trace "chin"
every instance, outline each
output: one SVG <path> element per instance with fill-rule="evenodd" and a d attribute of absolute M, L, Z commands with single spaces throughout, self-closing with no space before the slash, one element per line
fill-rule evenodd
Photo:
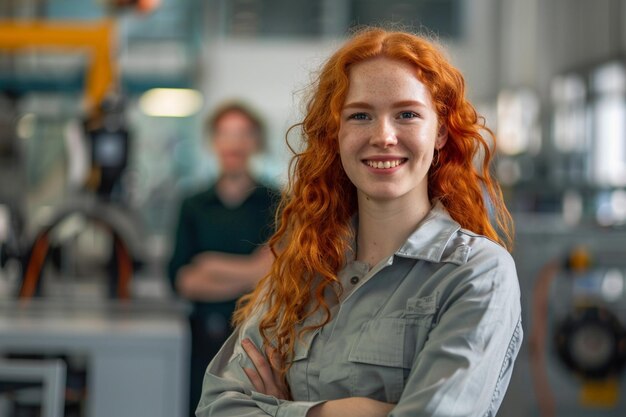
<path fill-rule="evenodd" d="M 222 172 L 230 174 L 237 174 L 248 171 L 247 170 L 247 166 L 246 164 L 236 163 L 230 163 L 232 164 L 224 163 L 226 164 L 222 164 Z"/>
<path fill-rule="evenodd" d="M 362 192 L 363 196 L 370 200 L 381 201 L 391 201 L 400 198 L 404 194 L 395 189 L 387 189 L 383 190 L 367 190 Z"/>

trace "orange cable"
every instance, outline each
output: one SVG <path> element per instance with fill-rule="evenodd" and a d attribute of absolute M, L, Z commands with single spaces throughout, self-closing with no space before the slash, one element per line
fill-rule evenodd
<path fill-rule="evenodd" d="M 541 270 L 539 274 L 533 290 L 532 309 L 532 326 L 529 343 L 529 347 L 531 370 L 531 375 L 539 408 L 541 417 L 554 417 L 556 414 L 556 406 L 554 397 L 551 389 L 546 371 L 546 350 L 548 307 L 548 301 L 550 286 L 560 270 L 560 266 L 558 260 L 553 260 L 545 265 Z"/>
<path fill-rule="evenodd" d="M 30 298 L 34 296 L 36 288 L 49 247 L 49 242 L 47 237 L 47 233 L 42 233 L 37 239 L 33 247 L 33 249 L 26 268 L 26 271 L 19 295 L 20 298 Z"/>
<path fill-rule="evenodd" d="M 130 299 L 130 283 L 132 275 L 132 261 L 129 255 L 129 253 L 126 247 L 120 239 L 116 236 L 115 241 L 115 245 L 118 262 L 118 297 L 121 299 Z"/>

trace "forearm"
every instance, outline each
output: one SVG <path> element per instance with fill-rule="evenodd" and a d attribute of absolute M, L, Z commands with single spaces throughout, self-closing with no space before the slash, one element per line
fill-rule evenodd
<path fill-rule="evenodd" d="M 273 258 L 271 251 L 264 247 L 249 255 L 236 255 L 214 252 L 206 252 L 199 255 L 188 265 L 179 269 L 176 280 L 179 293 L 190 300 L 213 302 L 232 300 L 251 290 L 270 268 Z"/>
<path fill-rule="evenodd" d="M 390 411 L 394 408 L 395 404 L 382 402 L 363 397 L 350 397 L 350 398 L 328 401 L 311 408 L 305 417 L 382 417 L 387 416 Z"/>
<path fill-rule="evenodd" d="M 233 282 L 206 280 L 199 280 L 193 291 L 190 291 L 187 295 L 188 299 L 207 302 L 218 302 L 232 300 L 239 297 L 248 290 L 247 286 L 240 282 Z"/>
<path fill-rule="evenodd" d="M 222 282 L 236 282 L 243 286 L 253 288 L 256 284 L 268 271 L 271 265 L 271 260 L 264 254 L 255 254 L 248 255 L 216 254 L 215 263 L 213 270 L 215 280 Z"/>
<path fill-rule="evenodd" d="M 201 255 L 200 268 L 206 272 L 213 282 L 230 284 L 244 290 L 251 290 L 261 278 L 266 275 L 270 268 L 273 261 L 273 257 L 270 250 L 266 247 L 262 247 L 250 255 L 241 255 L 213 252 Z M 206 265 L 204 269 L 202 265 Z"/>

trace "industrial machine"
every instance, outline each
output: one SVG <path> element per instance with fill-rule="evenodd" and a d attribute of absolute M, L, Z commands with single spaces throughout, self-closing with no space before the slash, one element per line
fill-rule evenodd
<path fill-rule="evenodd" d="M 566 254 L 548 261 L 538 274 L 532 294 L 532 307 L 531 330 L 529 336 L 529 350 L 532 379 L 540 415 L 545 417 L 561 415 L 618 415 L 626 409 L 620 397 L 625 390 L 621 386 L 626 364 L 626 295 L 624 289 L 626 274 L 626 263 L 619 252 L 604 249 L 599 253 L 578 245 Z M 570 394 L 576 393 L 575 399 L 566 400 Z M 560 380 L 569 377 L 569 381 Z"/>
<path fill-rule="evenodd" d="M 517 361 L 510 385 L 500 413 L 509 417 L 616 417 L 626 415 L 626 250 L 626 140 L 626 61 L 622 55 L 565 72 L 553 78 L 550 91 L 551 102 L 543 112 L 538 111 L 539 100 L 523 93 L 515 102 L 513 110 L 522 109 L 521 114 L 548 114 L 545 125 L 517 123 L 513 125 L 514 139 L 526 132 L 544 133 L 508 143 L 498 168 L 503 184 L 511 185 L 505 191 L 508 206 L 514 214 L 516 225 L 515 259 L 522 292 L 522 305 L 525 341 Z"/>
<path fill-rule="evenodd" d="M 76 117 L 81 120 L 80 139 L 88 150 L 83 188 L 68 191 L 62 202 L 46 209 L 46 215 L 36 219 L 26 218 L 23 204 L 25 188 L 20 182 L 20 143 L 16 134 L 16 117 L 3 118 L 8 112 L 0 111 L 0 124 L 6 122 L 7 129 L 0 129 L 0 173 L 9 186 L 0 188 L 0 344 L 0 411 L 9 410 L 9 415 L 63 415 L 67 417 L 144 416 L 182 416 L 187 411 L 188 334 L 185 305 L 168 298 L 167 292 L 146 299 L 138 295 L 138 285 L 156 280 L 140 269 L 144 262 L 144 236 L 140 221 L 124 202 L 122 177 L 128 163 L 132 137 L 125 123 L 125 106 L 118 89 L 113 20 L 91 22 L 0 21 L 0 50 L 15 53 L 36 48 L 57 51 L 85 51 L 89 57 L 85 80 L 84 113 Z M 34 397 L 45 404 L 33 406 L 32 381 L 23 375 L 41 368 L 44 373 L 50 364 L 65 387 L 55 389 L 64 398 L 53 397 L 45 388 Z M 149 11 L 158 1 L 119 1 L 114 7 L 136 7 Z M 12 169 L 11 176 L 5 175 L 5 168 Z"/>

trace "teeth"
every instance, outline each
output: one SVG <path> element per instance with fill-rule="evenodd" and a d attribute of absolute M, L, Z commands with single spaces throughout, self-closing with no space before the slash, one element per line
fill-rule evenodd
<path fill-rule="evenodd" d="M 378 169 L 387 169 L 394 168 L 401 164 L 403 160 L 383 161 L 375 161 L 367 160 L 366 162 L 368 166 Z"/>

